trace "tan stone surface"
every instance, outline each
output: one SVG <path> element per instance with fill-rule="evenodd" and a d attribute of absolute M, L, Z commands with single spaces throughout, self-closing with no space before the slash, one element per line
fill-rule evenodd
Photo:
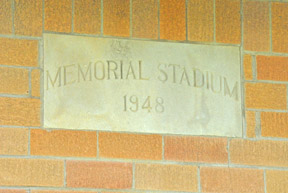
<path fill-rule="evenodd" d="M 18 128 L 0 128 L 0 154 L 3 155 L 27 155 L 28 153 L 28 141 L 29 131 L 28 129 Z"/>
<path fill-rule="evenodd" d="M 180 41 L 182 40 L 186 40 L 186 21 L 185 23 L 186 18 L 185 13 L 186 5 L 185 0 L 161 0 L 160 3 L 160 39 L 176 40 Z"/>
<path fill-rule="evenodd" d="M 103 31 L 104 35 L 116 36 L 129 37 L 130 35 L 130 0 L 105 0 L 103 3 Z"/>
<path fill-rule="evenodd" d="M 101 1 L 99 0 L 75 0 L 74 3 L 74 32 L 78 33 L 93 34 L 100 34 L 101 28 Z"/>
<path fill-rule="evenodd" d="M 151 190 L 174 191 L 197 192 L 198 188 L 197 181 L 197 166 L 189 166 L 171 165 L 149 164 L 136 164 L 135 173 L 135 188 L 139 190 Z"/>
<path fill-rule="evenodd" d="M 30 1 L 24 0 L 15 0 L 15 12 L 14 21 L 15 33 L 20 35 L 33 36 L 42 36 L 42 18 L 43 20 L 42 12 L 43 14 L 42 7 L 43 9 L 42 1 L 36 0 L 28 0 Z"/>
<path fill-rule="evenodd" d="M 63 161 L 59 160 L 54 160 L 32 159 L 27 159 L 5 158 L 0 158 L 0 185 L 3 186 L 43 186 L 56 187 L 60 187 L 64 185 L 64 165 Z"/>
<path fill-rule="evenodd" d="M 110 158 L 139 159 L 162 160 L 162 136 L 158 135 L 150 135 L 128 134 L 121 133 L 99 132 L 99 157 Z"/>
<path fill-rule="evenodd" d="M 67 161 L 66 165 L 67 171 L 67 187 L 80 188 L 94 188 L 117 189 L 132 189 L 132 180 L 133 176 L 132 171 L 132 164 L 128 163 L 104 162 L 91 162 L 79 161 Z"/>
<path fill-rule="evenodd" d="M 287 86 L 284 84 L 279 84 L 259 83 L 245 83 L 246 99 L 245 98 L 246 108 L 261 109 L 283 109 L 281 110 L 287 109 Z"/>
<path fill-rule="evenodd" d="M 203 193 L 260 193 L 264 193 L 264 179 L 263 170 L 252 169 L 236 168 L 226 168 L 214 167 L 216 168 L 208 167 L 202 167 L 200 171 L 202 190 Z"/>
<path fill-rule="evenodd" d="M 0 38 L 0 64 L 5 65 L 27 66 L 37 66 L 38 64 L 38 41 L 34 40 L 11 39 L 9 38 Z"/>
<path fill-rule="evenodd" d="M 81 131 L 57 130 L 53 131 L 49 131 L 38 129 L 32 129 L 30 138 L 31 148 L 31 155 L 46 155 L 51 156 L 84 157 L 96 157 L 97 153 L 97 136 L 96 132 Z"/>
<path fill-rule="evenodd" d="M 40 109 L 41 103 L 39 99 L 23 98 L 16 98 L 0 97 L 0 125 L 5 125 L 26 126 L 40 126 Z"/>
<path fill-rule="evenodd" d="M 241 136 L 242 132 L 239 48 L 226 46 L 214 46 L 190 44 L 179 44 L 168 42 L 156 42 L 136 40 L 125 40 L 110 38 L 97 38 L 49 34 L 45 34 L 44 47 L 44 112 L 44 128 L 82 129 L 158 133 L 166 133 L 227 136 Z"/>
<path fill-rule="evenodd" d="M 267 192 L 270 193 L 287 193 L 288 191 L 288 171 L 269 170 L 268 171 L 267 169 L 266 174 Z"/>
<path fill-rule="evenodd" d="M 0 67 L 0 93 L 9 94 L 29 95 L 29 78 L 28 71 L 27 69 L 15 68 L 10 68 Z"/>
<path fill-rule="evenodd" d="M 194 137 L 182 137 L 166 136 L 165 139 L 165 151 L 164 155 L 166 160 L 170 160 L 190 162 L 199 162 L 220 163 L 227 163 L 228 161 L 227 142 L 227 138 L 216 138 Z"/>
<path fill-rule="evenodd" d="M 230 157 L 231 163 L 236 164 L 244 165 L 267 166 L 288 167 L 288 162 L 287 156 L 288 142 L 286 141 L 280 141 L 264 140 L 254 141 L 239 139 L 233 139 L 230 143 Z"/>

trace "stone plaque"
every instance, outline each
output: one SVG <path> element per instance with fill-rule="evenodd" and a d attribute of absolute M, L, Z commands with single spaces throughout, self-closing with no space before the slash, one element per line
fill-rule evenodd
<path fill-rule="evenodd" d="M 240 56 L 239 47 L 233 46 L 220 46 L 164 42 L 75 36 L 66 35 L 44 34 L 44 128 L 99 130 L 157 133 L 203 135 L 232 136 L 242 137 L 242 122 L 240 72 Z"/>

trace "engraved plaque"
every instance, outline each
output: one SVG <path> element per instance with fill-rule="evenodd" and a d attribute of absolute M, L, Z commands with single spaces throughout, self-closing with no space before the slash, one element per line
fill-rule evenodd
<path fill-rule="evenodd" d="M 239 47 L 233 46 L 221 46 L 163 42 L 106 38 L 87 37 L 64 35 L 44 34 L 44 128 L 100 130 L 157 133 L 203 135 L 232 136 L 242 137 L 241 85 L 240 78 L 240 56 Z"/>

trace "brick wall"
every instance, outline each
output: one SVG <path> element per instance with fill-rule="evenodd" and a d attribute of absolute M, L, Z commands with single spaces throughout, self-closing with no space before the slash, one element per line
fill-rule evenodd
<path fill-rule="evenodd" d="M 169 192 L 266 193 L 288 193 L 288 99 L 287 95 L 288 77 L 288 2 L 257 0 L 101 0 L 0 0 L 0 193 L 50 193 L 93 192 L 97 193 L 120 192 Z M 122 37 L 132 39 L 146 39 L 155 41 L 171 41 L 191 43 L 196 42 L 211 45 L 241 45 L 242 71 L 242 81 L 244 101 L 243 107 L 245 116 L 244 133 L 243 138 L 207 137 L 105 132 L 97 131 L 84 131 L 58 130 L 48 131 L 42 128 L 42 115 L 43 111 L 41 75 L 43 59 L 43 32 L 74 34 L 97 37 L 101 36 Z"/>

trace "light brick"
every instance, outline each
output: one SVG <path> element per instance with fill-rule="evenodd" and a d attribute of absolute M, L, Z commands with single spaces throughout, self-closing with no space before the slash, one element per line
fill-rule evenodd
<path fill-rule="evenodd" d="M 246 133 L 247 137 L 252 138 L 256 137 L 256 113 L 252 111 L 246 111 Z"/>
<path fill-rule="evenodd" d="M 54 160 L 34 159 L 20 159 L 4 158 L 0 158 L 0 186 L 40 186 L 59 187 L 64 185 L 64 165 L 63 161 Z"/>
<path fill-rule="evenodd" d="M 288 5 L 287 3 L 283 3 L 273 2 L 272 5 L 272 47 L 274 52 L 288 52 L 288 26 L 287 22 L 288 18 Z"/>
<path fill-rule="evenodd" d="M 20 35 L 33 36 L 41 36 L 42 34 L 42 21 L 43 17 L 42 12 L 43 14 L 42 7 L 43 9 L 42 1 L 36 0 L 28 0 L 30 1 L 24 0 L 15 0 L 15 12 L 14 21 L 15 33 Z"/>
<path fill-rule="evenodd" d="M 72 0 L 60 0 L 62 1 L 56 0 L 45 0 L 45 10 L 44 8 L 45 16 L 45 20 L 44 22 L 45 30 L 48 31 L 64 32 L 69 33 L 71 32 L 72 20 Z"/>
<path fill-rule="evenodd" d="M 219 42 L 223 43 L 240 44 L 241 36 L 241 27 L 240 6 L 240 0 L 216 0 L 216 41 Z"/>
<path fill-rule="evenodd" d="M 77 191 L 73 190 L 75 191 L 71 190 L 72 191 L 66 190 L 68 191 L 64 190 L 31 190 L 31 193 L 97 193 L 99 192 L 91 191 Z"/>
<path fill-rule="evenodd" d="M 30 142 L 31 144 L 31 155 L 46 155 L 50 156 L 85 157 L 96 157 L 97 153 L 97 132 L 80 131 L 60 130 L 49 131 L 38 129 L 32 129 L 31 132 Z"/>
<path fill-rule="evenodd" d="M 270 170 L 266 171 L 266 179 L 267 189 L 267 193 L 287 193 L 288 191 L 288 171 L 281 171 L 273 170 Z"/>
<path fill-rule="evenodd" d="M 276 84 L 256 83 L 246 83 L 245 86 L 246 96 L 245 100 L 246 106 L 247 108 L 264 109 L 287 109 L 287 86 L 283 84 Z"/>
<path fill-rule="evenodd" d="M 199 162 L 220 163 L 227 163 L 228 161 L 227 142 L 227 138 L 216 138 L 194 137 L 182 137 L 166 136 L 165 139 L 165 151 L 164 155 L 166 160 L 170 160 L 190 162 Z"/>
<path fill-rule="evenodd" d="M 230 145 L 230 157 L 231 163 L 236 164 L 246 165 L 267 166 L 287 167 L 288 165 L 287 153 L 288 147 L 288 141 L 276 141 L 266 140 L 254 141 L 238 139 L 232 139 Z"/>
<path fill-rule="evenodd" d="M 106 0 L 102 3 L 104 3 L 104 11 L 103 9 L 104 14 L 103 17 L 104 17 L 103 22 L 104 33 L 105 35 L 118 36 L 126 37 L 130 36 L 130 0 Z"/>
<path fill-rule="evenodd" d="M 117 133 L 101 132 L 99 135 L 99 157 L 114 158 L 139 159 L 162 160 L 162 136 L 158 135 L 145 135 Z"/>
<path fill-rule="evenodd" d="M 269 2 L 245 1 L 244 6 L 244 48 L 245 50 L 260 51 L 269 51 L 270 49 L 270 44 L 269 11 Z"/>
<path fill-rule="evenodd" d="M 261 80 L 265 80 L 284 81 L 288 81 L 288 57 L 270 56 L 257 56 L 257 79 Z"/>
<path fill-rule="evenodd" d="M 0 33 L 3 34 L 11 34 L 12 32 L 12 1 L 10 0 L 2 0 L 0 4 Z"/>
<path fill-rule="evenodd" d="M 10 68 L 0 67 L 0 93 L 11 94 L 25 95 L 29 94 L 29 78 L 28 71 L 27 69 L 17 68 Z"/>
<path fill-rule="evenodd" d="M 82 187 L 83 188 L 95 188 L 116 189 L 128 189 L 132 188 L 132 164 L 126 163 L 102 162 L 95 162 L 73 161 L 67 161 L 66 167 L 67 169 L 67 186 L 69 187 L 78 188 Z"/>
<path fill-rule="evenodd" d="M 133 0 L 133 4 L 132 6 L 133 10 L 132 19 L 133 24 L 132 27 L 133 27 L 132 31 L 133 37 L 143 38 L 158 39 L 158 1 L 156 0 L 145 0 L 147 1 L 139 0 Z"/>
<path fill-rule="evenodd" d="M 185 15 L 186 5 L 185 0 L 163 0 L 161 1 L 160 2 L 160 39 L 177 40 L 186 40 L 186 13 Z"/>
<path fill-rule="evenodd" d="M 189 0 L 188 3 L 187 14 L 188 34 L 188 40 L 191 41 L 195 41 L 212 42 L 214 39 L 214 8 L 213 4 L 214 4 L 213 0 Z"/>
<path fill-rule="evenodd" d="M 202 190 L 203 193 L 207 192 L 208 193 L 260 193 L 264 193 L 264 183 L 263 170 L 250 169 L 236 168 L 221 168 L 203 167 L 200 171 Z"/>
<path fill-rule="evenodd" d="M 100 34 L 101 30 L 101 0 L 75 0 L 74 3 L 74 32 L 78 33 L 93 34 Z"/>
<path fill-rule="evenodd" d="M 39 97 L 40 97 L 40 81 L 41 83 L 40 76 L 40 70 L 38 69 L 34 69 L 33 71 L 32 69 L 31 76 L 31 92 L 32 96 Z"/>
<path fill-rule="evenodd" d="M 38 64 L 38 42 L 35 40 L 24 40 L 16 39 L 4 38 L 0 38 L 0 64 L 5 65 L 27 66 L 37 66 Z"/>
<path fill-rule="evenodd" d="M 244 70 L 245 80 L 251 80 L 253 79 L 253 75 L 252 60 L 252 56 L 250 55 L 244 55 L 243 60 Z"/>
<path fill-rule="evenodd" d="M 0 193 L 27 193 L 27 191 L 25 190 L 9 189 L 0 189 Z"/>
<path fill-rule="evenodd" d="M 261 126 L 262 136 L 267 137 L 277 137 L 288 138 L 288 113 L 267 112 L 261 112 Z"/>
<path fill-rule="evenodd" d="M 195 166 L 168 165 L 152 164 L 137 164 L 135 171 L 135 188 L 141 190 L 150 190 L 173 191 L 182 191 L 197 192 L 198 188 L 197 181 L 197 167 Z"/>
<path fill-rule="evenodd" d="M 38 99 L 22 98 L 14 98 L 0 97 L 0 125 L 5 125 L 26 126 L 40 126 L 40 100 Z"/>
<path fill-rule="evenodd" d="M 0 154 L 3 155 L 27 155 L 28 153 L 28 140 L 29 133 L 28 129 L 16 128 L 0 128 Z"/>

